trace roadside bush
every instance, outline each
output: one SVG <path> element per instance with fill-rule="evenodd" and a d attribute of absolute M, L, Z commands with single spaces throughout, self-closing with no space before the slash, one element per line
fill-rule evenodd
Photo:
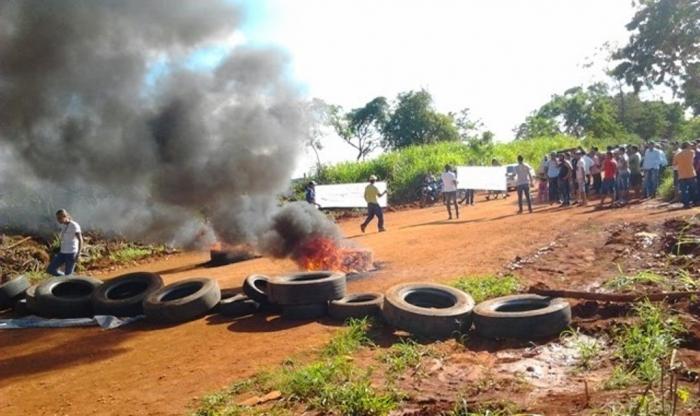
<path fill-rule="evenodd" d="M 657 192 L 661 199 L 665 201 L 670 201 L 674 199 L 675 193 L 675 189 L 673 185 L 673 175 L 671 169 L 665 169 L 664 173 L 660 179 L 660 184 Z"/>

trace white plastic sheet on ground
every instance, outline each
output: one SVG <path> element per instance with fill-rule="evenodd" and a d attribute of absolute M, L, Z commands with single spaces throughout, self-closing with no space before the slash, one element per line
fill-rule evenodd
<path fill-rule="evenodd" d="M 457 170 L 458 188 L 463 189 L 486 190 L 503 191 L 507 191 L 506 180 L 506 166 L 458 166 Z"/>
<path fill-rule="evenodd" d="M 0 329 L 48 328 L 84 327 L 89 326 L 99 326 L 104 329 L 113 329 L 133 322 L 144 318 L 143 315 L 133 317 L 119 318 L 114 316 L 104 315 L 99 315 L 89 318 L 50 319 L 32 315 L 20 318 L 8 319 L 0 319 Z"/>
<path fill-rule="evenodd" d="M 370 183 L 349 183 L 351 184 L 316 185 L 316 202 L 323 208 L 347 208 L 366 207 L 367 204 L 364 198 L 365 187 Z M 386 182 L 375 182 L 375 185 L 378 189 L 380 193 L 386 191 Z M 383 207 L 387 206 L 387 196 L 385 195 L 378 199 L 379 205 Z"/>

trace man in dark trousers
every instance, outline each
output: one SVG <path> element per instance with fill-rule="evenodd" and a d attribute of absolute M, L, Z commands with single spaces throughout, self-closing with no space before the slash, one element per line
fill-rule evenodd
<path fill-rule="evenodd" d="M 382 232 L 386 231 L 384 227 L 383 213 L 378 201 L 378 198 L 385 195 L 386 191 L 380 193 L 378 189 L 374 184 L 378 178 L 374 175 L 369 176 L 369 185 L 365 187 L 364 197 L 367 203 L 368 209 L 368 214 L 366 219 L 360 226 L 362 232 L 364 233 L 368 224 L 372 221 L 375 215 L 378 217 L 378 231 Z"/>
<path fill-rule="evenodd" d="M 459 210 L 457 200 L 457 181 L 456 176 L 449 165 L 446 165 L 443 173 L 441 177 L 442 181 L 443 193 L 448 212 L 448 219 L 451 220 L 452 216 L 451 205 L 454 204 L 457 220 L 459 217 Z"/>
<path fill-rule="evenodd" d="M 306 188 L 305 191 L 305 199 L 307 203 L 314 205 L 319 208 L 321 208 L 321 207 L 315 200 L 315 188 L 316 182 L 312 180 L 308 183 Z"/>
<path fill-rule="evenodd" d="M 533 212 L 531 204 L 530 188 L 533 184 L 533 180 L 531 172 L 532 170 L 530 166 L 523 161 L 523 156 L 519 155 L 517 158 L 518 164 L 515 168 L 518 200 L 519 209 L 518 213 L 521 214 L 523 211 L 523 196 L 526 197 L 529 213 Z"/>
<path fill-rule="evenodd" d="M 72 219 L 70 215 L 64 208 L 56 212 L 56 219 L 61 227 L 61 231 L 59 235 L 60 245 L 59 252 L 55 254 L 46 271 L 53 276 L 73 275 L 74 270 L 83 246 L 83 240 L 80 225 Z M 63 265 L 64 271 L 58 270 Z"/>

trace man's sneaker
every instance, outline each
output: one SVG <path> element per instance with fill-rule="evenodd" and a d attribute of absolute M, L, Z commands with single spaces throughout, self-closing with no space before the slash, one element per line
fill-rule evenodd
<path fill-rule="evenodd" d="M 380 232 L 384 232 L 387 230 L 384 228 L 379 228 L 378 231 Z"/>
<path fill-rule="evenodd" d="M 361 224 L 360 227 L 362 232 L 364 233 L 366 229 L 366 225 L 365 224 Z"/>

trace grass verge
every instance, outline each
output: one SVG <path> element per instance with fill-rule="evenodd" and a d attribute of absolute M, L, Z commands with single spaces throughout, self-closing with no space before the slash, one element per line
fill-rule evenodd
<path fill-rule="evenodd" d="M 468 293 L 473 297 L 475 302 L 478 303 L 491 298 L 513 294 L 517 292 L 520 287 L 520 284 L 517 278 L 513 276 L 507 276 L 501 277 L 490 275 L 484 276 L 467 276 L 461 277 L 451 285 Z"/>

